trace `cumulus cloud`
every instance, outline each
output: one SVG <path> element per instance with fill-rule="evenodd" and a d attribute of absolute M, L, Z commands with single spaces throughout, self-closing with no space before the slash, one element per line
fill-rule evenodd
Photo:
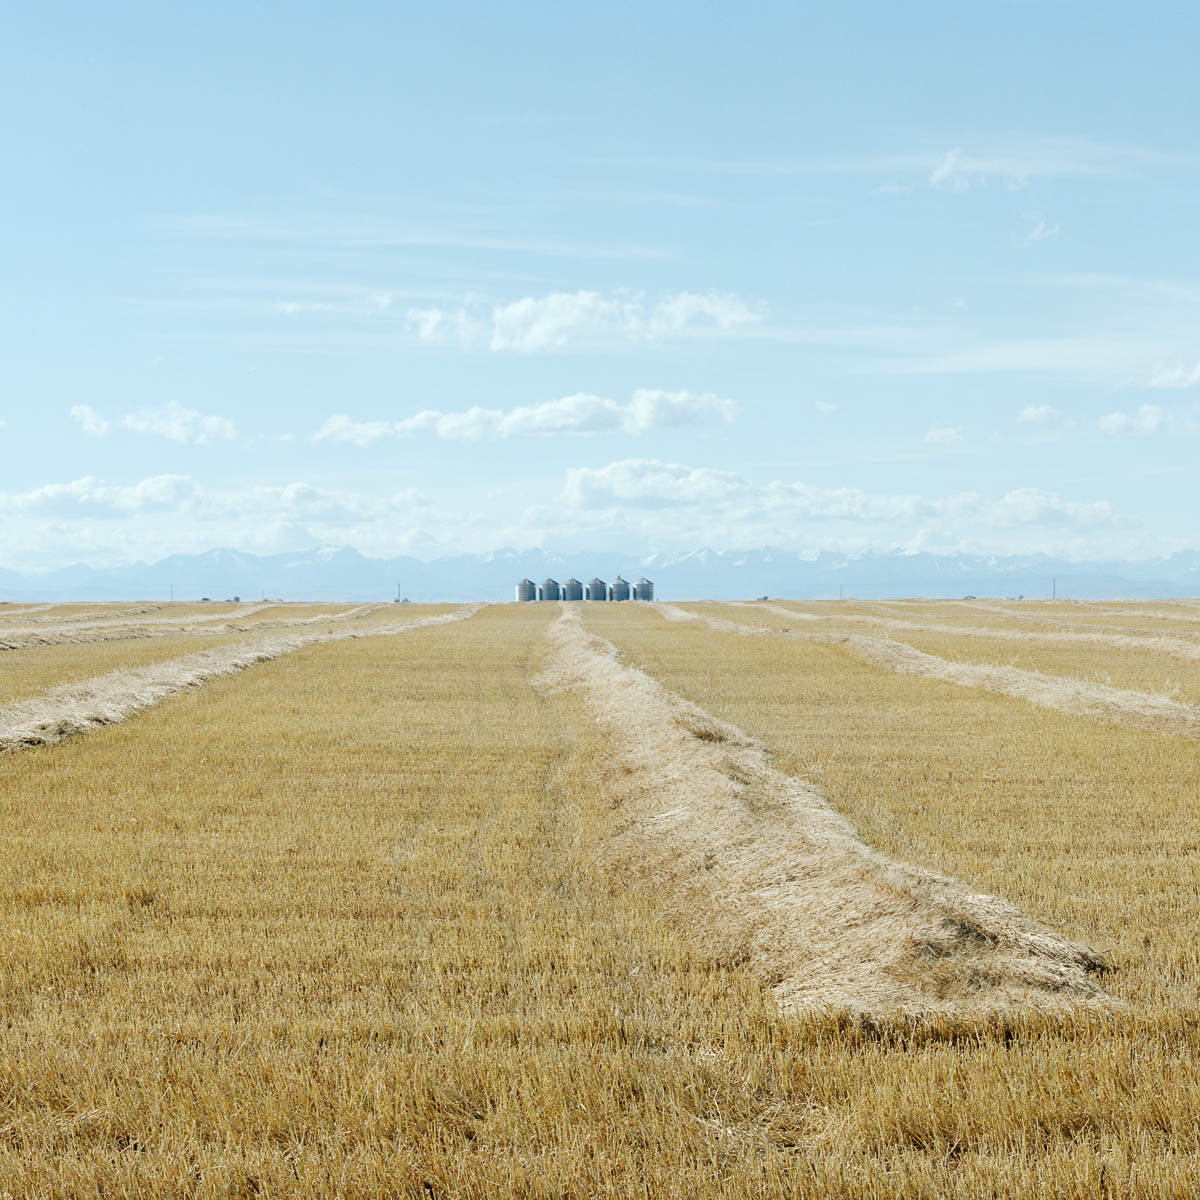
<path fill-rule="evenodd" d="M 568 471 L 562 498 L 570 505 L 581 508 L 617 504 L 649 507 L 722 503 L 745 496 L 747 483 L 735 473 L 705 468 L 690 468 L 680 464 L 648 459 L 626 459 L 597 469 L 575 468 Z"/>
<path fill-rule="evenodd" d="M 1161 367 L 1153 371 L 1148 382 L 1149 387 L 1157 389 L 1185 389 L 1200 386 L 1200 360 L 1192 368 L 1179 367 L 1167 368 Z"/>
<path fill-rule="evenodd" d="M 204 444 L 217 439 L 232 439 L 236 437 L 236 428 L 232 422 L 222 417 L 202 414 L 173 401 L 158 409 L 145 408 L 123 417 L 121 423 L 126 428 L 139 433 L 160 436 L 182 444 Z"/>
<path fill-rule="evenodd" d="M 573 521 L 603 512 L 672 513 L 682 518 L 682 527 L 701 531 L 735 525 L 751 537 L 769 535 L 770 530 L 834 525 L 872 527 L 910 534 L 923 523 L 944 531 L 1034 527 L 1097 528 L 1113 521 L 1112 507 L 1105 501 L 1078 503 L 1065 501 L 1055 493 L 1037 488 L 1013 489 L 994 499 L 972 491 L 940 497 L 879 493 L 852 487 L 825 488 L 803 482 L 778 480 L 759 485 L 733 472 L 650 459 L 626 459 L 597 468 L 569 469 L 560 498 Z"/>
<path fill-rule="evenodd" d="M 928 430 L 924 437 L 925 442 L 932 445 L 949 446 L 958 444 L 964 441 L 964 434 L 961 426 L 938 426 L 934 425 Z"/>
<path fill-rule="evenodd" d="M 530 296 L 493 306 L 490 312 L 478 302 L 457 307 L 415 307 L 408 310 L 405 321 L 408 331 L 423 341 L 485 345 L 495 352 L 536 353 L 561 350 L 573 344 L 596 344 L 616 341 L 653 342 L 681 336 L 694 337 L 706 332 L 728 333 L 761 320 L 761 314 L 736 295 L 718 292 L 678 292 L 652 300 L 639 292 L 581 290 L 573 292 L 552 292 L 540 297 Z"/>
<path fill-rule="evenodd" d="M 1135 414 L 1117 411 L 1102 416 L 1099 420 L 1099 428 L 1110 435 L 1150 435 L 1158 432 L 1168 420 L 1168 414 L 1158 405 L 1140 405 Z"/>
<path fill-rule="evenodd" d="M 755 323 L 760 317 L 735 295 L 720 293 L 679 293 L 650 304 L 639 294 L 604 294 L 587 291 L 552 293 L 540 298 L 528 297 L 493 309 L 491 349 L 531 353 L 560 349 L 577 340 L 594 342 L 614 338 L 637 341 L 653 341 L 706 329 L 728 331 Z"/>
<path fill-rule="evenodd" d="M 354 493 L 317 487 L 305 482 L 224 490 L 206 488 L 186 475 L 158 475 L 130 484 L 110 484 L 91 475 L 65 483 L 52 483 L 20 493 L 0 493 L 0 515 L 108 520 L 168 513 L 183 514 L 203 520 L 264 517 L 324 522 L 381 517 L 415 501 L 416 494 L 407 490 L 383 497 L 369 497 Z"/>
<path fill-rule="evenodd" d="M 476 407 L 456 412 L 425 410 L 405 419 L 357 421 L 343 413 L 330 416 L 312 437 L 313 441 L 347 442 L 364 447 L 384 439 L 429 432 L 440 438 L 471 441 L 493 438 L 617 432 L 640 434 L 651 430 L 696 425 L 713 417 L 732 422 L 738 411 L 734 402 L 709 393 L 671 392 L 658 389 L 637 389 L 627 403 L 582 392 L 539 404 L 519 406 L 508 410 Z"/>
<path fill-rule="evenodd" d="M 1039 424 L 1044 425 L 1053 422 L 1057 416 L 1057 411 L 1052 406 L 1045 404 L 1039 405 L 1028 405 L 1021 409 L 1017 417 L 1017 422 L 1024 424 Z"/>
<path fill-rule="evenodd" d="M 484 339 L 488 332 L 487 323 L 480 316 L 472 314 L 466 307 L 452 308 L 430 306 L 408 308 L 405 319 L 406 329 L 424 342 L 451 342 L 465 345 Z"/>
<path fill-rule="evenodd" d="M 28 515 L 66 517 L 86 516 L 107 519 L 177 509 L 195 496 L 196 488 L 189 478 L 177 475 L 161 475 L 145 479 L 134 485 L 110 485 L 91 476 L 65 483 L 53 483 L 21 493 L 0 493 L 0 512 L 11 515 Z"/>
<path fill-rule="evenodd" d="M 734 470 L 648 458 L 631 458 L 567 471 L 556 494 L 544 479 L 457 490 L 431 503 L 412 490 L 341 490 L 299 481 L 214 489 L 184 475 L 160 475 L 125 483 L 88 477 L 0 495 L 0 543 L 10 564 L 60 565 L 68 561 L 119 562 L 230 545 L 263 552 L 316 544 L 353 545 L 367 554 L 448 553 L 485 550 L 504 545 L 556 545 L 567 539 L 691 549 L 699 545 L 821 547 L 840 550 L 913 548 L 1001 553 L 1101 551 L 1123 536 L 1126 546 L 1145 548 L 1140 531 L 1119 520 L 1105 501 L 1079 502 L 1033 487 L 991 495 L 968 492 L 932 496 L 843 486 L 820 486 L 797 479 L 754 480 Z"/>
<path fill-rule="evenodd" d="M 109 422 L 98 414 L 93 408 L 85 404 L 74 405 L 70 410 L 70 417 L 76 421 L 87 434 L 98 437 L 106 435 L 111 427 Z"/>

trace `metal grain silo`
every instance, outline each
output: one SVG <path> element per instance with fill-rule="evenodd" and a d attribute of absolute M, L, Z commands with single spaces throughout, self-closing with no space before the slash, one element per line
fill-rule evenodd
<path fill-rule="evenodd" d="M 602 601 L 607 599 L 607 587 L 604 581 L 594 577 L 586 586 L 585 593 L 585 598 L 590 601 Z"/>
<path fill-rule="evenodd" d="M 548 578 L 542 582 L 539 588 L 539 599 L 549 601 L 555 601 L 561 598 L 560 586 L 555 580 Z"/>
<path fill-rule="evenodd" d="M 579 601 L 583 599 L 583 584 L 575 578 L 570 578 L 562 586 L 562 599 L 565 601 Z"/>
<path fill-rule="evenodd" d="M 517 583 L 515 591 L 516 597 L 516 601 L 520 602 L 533 601 L 536 596 L 536 587 L 532 580 L 526 578 Z"/>
<path fill-rule="evenodd" d="M 628 601 L 630 598 L 630 585 L 619 574 L 614 580 L 611 586 L 610 593 L 610 598 L 614 601 Z"/>
<path fill-rule="evenodd" d="M 653 601 L 654 597 L 654 584 L 643 576 L 633 587 L 633 598 L 636 600 Z"/>

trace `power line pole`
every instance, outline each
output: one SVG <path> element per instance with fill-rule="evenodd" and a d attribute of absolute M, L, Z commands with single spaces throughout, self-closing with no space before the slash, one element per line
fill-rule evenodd
<path fill-rule="evenodd" d="M 173 603 L 174 595 L 174 587 L 173 582 L 170 586 L 170 599 Z"/>
<path fill-rule="evenodd" d="M 1053 577 L 1052 582 L 1052 599 L 1056 599 L 1056 577 Z"/>

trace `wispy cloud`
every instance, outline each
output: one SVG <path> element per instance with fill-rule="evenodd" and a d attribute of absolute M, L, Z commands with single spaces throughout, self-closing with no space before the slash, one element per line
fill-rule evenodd
<path fill-rule="evenodd" d="M 951 446 L 960 444 L 965 440 L 962 426 L 938 426 L 934 425 L 928 430 L 924 437 L 926 443 L 939 446 Z"/>
<path fill-rule="evenodd" d="M 1170 416 L 1161 406 L 1147 404 L 1139 406 L 1135 413 L 1116 411 L 1100 417 L 1098 423 L 1101 430 L 1111 435 L 1151 435 L 1157 433 L 1170 423 Z"/>
<path fill-rule="evenodd" d="M 597 243 L 512 234 L 507 236 L 473 231 L 399 227 L 383 222 L 332 222 L 283 216 L 276 219 L 222 214 L 182 214 L 163 221 L 166 231 L 182 236 L 222 240 L 309 244 L 350 248 L 432 248 L 466 250 L 584 260 L 665 260 L 670 254 L 655 246 L 617 242 Z"/>
<path fill-rule="evenodd" d="M 1071 138 L 1043 138 L 1021 143 L 998 144 L 972 151 L 958 146 L 869 153 L 821 159 L 797 160 L 679 159 L 661 158 L 597 158 L 584 160 L 594 165 L 636 166 L 735 177 L 849 176 L 879 174 L 923 176 L 932 187 L 961 192 L 992 180 L 1013 188 L 1022 188 L 1035 178 L 1111 178 L 1149 169 L 1175 166 L 1200 167 L 1200 158 L 1150 148 Z"/>
<path fill-rule="evenodd" d="M 87 404 L 74 405 L 70 410 L 70 417 L 76 421 L 87 434 L 98 437 L 106 435 L 111 427 L 109 422 Z"/>
<path fill-rule="evenodd" d="M 540 404 L 521 406 L 506 410 L 477 407 L 457 412 L 426 410 L 404 419 L 359 421 L 341 413 L 328 418 L 310 440 L 315 441 L 345 442 L 365 447 L 384 439 L 429 432 L 443 439 L 476 441 L 493 438 L 622 432 L 636 435 L 652 430 L 696 425 L 714 417 L 729 422 L 737 417 L 737 404 L 709 393 L 671 392 L 653 389 L 638 389 L 627 404 L 583 392 Z"/>
<path fill-rule="evenodd" d="M 1049 225 L 1043 217 L 1037 217 L 1036 222 L 1032 229 L 1025 234 L 1021 240 L 1023 245 L 1032 245 L 1052 238 L 1060 234 L 1060 224 Z"/>
<path fill-rule="evenodd" d="M 568 471 L 561 499 L 574 521 L 583 516 L 617 509 L 688 513 L 713 528 L 732 520 L 763 533 L 762 526 L 775 527 L 791 523 L 834 522 L 914 529 L 921 525 L 947 532 L 964 528 L 1072 527 L 1089 530 L 1109 524 L 1115 515 L 1107 501 L 1067 502 L 1055 493 L 1037 488 L 1012 489 L 993 499 L 973 491 L 937 497 L 873 492 L 853 487 L 826 488 L 795 481 L 778 480 L 760 485 L 735 472 L 650 459 L 625 459 L 600 468 L 576 468 Z"/>
<path fill-rule="evenodd" d="M 160 408 L 145 408 L 124 416 L 121 423 L 126 428 L 139 433 L 158 436 L 183 444 L 205 444 L 218 439 L 232 440 L 237 433 L 234 423 L 223 417 L 203 414 L 173 401 Z"/>
<path fill-rule="evenodd" d="M 1063 337 L 1002 339 L 965 346 L 934 354 L 895 358 L 875 364 L 874 370 L 892 374 L 945 374 L 987 372 L 1074 372 L 1086 375 L 1117 374 L 1126 378 L 1144 371 L 1146 363 L 1162 357 L 1164 342 L 1156 339 L 1097 333 Z"/>
<path fill-rule="evenodd" d="M 121 427 L 137 433 L 158 436 L 183 444 L 202 445 L 219 439 L 230 440 L 238 435 L 233 422 L 224 417 L 203 414 L 173 401 L 157 408 L 143 408 L 125 415 L 118 421 Z M 74 405 L 69 414 L 88 434 L 98 437 L 107 436 L 114 428 L 113 422 L 99 414 L 88 405 Z"/>
<path fill-rule="evenodd" d="M 727 334 L 759 323 L 762 313 L 734 294 L 678 292 L 650 300 L 641 292 L 580 290 L 575 292 L 553 292 L 493 305 L 489 314 L 481 304 L 451 308 L 436 306 L 408 309 L 407 329 L 426 342 L 485 343 L 494 351 L 526 354 L 562 350 L 574 344 L 592 345 L 615 342 L 657 342 L 677 337 L 695 337 L 706 333 Z"/>
<path fill-rule="evenodd" d="M 1044 425 L 1052 423 L 1057 418 L 1057 410 L 1048 404 L 1028 405 L 1021 409 L 1016 418 L 1018 423 Z"/>
<path fill-rule="evenodd" d="M 1184 389 L 1200 386 L 1200 360 L 1190 368 L 1180 367 L 1168 368 L 1164 367 L 1154 368 L 1147 382 L 1147 386 L 1154 389 Z"/>

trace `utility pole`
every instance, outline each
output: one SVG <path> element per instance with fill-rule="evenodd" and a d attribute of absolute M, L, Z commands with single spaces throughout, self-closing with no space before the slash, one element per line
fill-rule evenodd
<path fill-rule="evenodd" d="M 1056 577 L 1052 577 L 1052 599 L 1056 599 Z"/>
<path fill-rule="evenodd" d="M 174 587 L 173 582 L 170 586 L 170 599 L 173 603 L 174 595 Z"/>
<path fill-rule="evenodd" d="M 844 585 L 839 583 L 839 600 L 844 599 Z"/>

